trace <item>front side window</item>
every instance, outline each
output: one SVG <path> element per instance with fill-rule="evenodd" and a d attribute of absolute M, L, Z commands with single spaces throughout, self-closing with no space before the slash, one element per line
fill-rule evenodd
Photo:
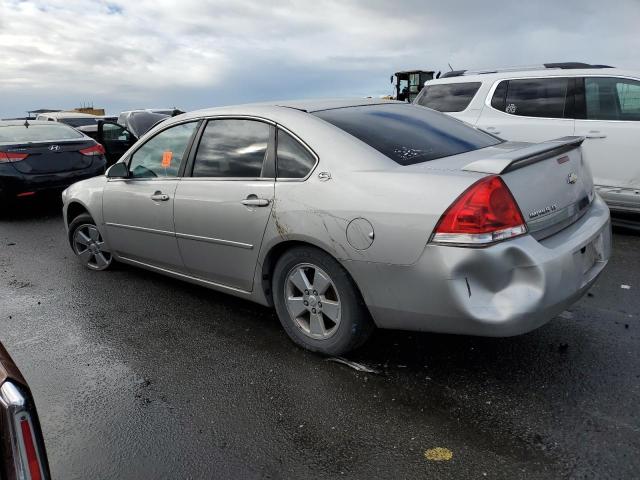
<path fill-rule="evenodd" d="M 269 143 L 270 126 L 266 123 L 253 120 L 237 119 L 210 120 L 204 131 L 196 154 L 192 176 L 197 177 L 257 178 L 261 177 L 263 166 Z"/>
<path fill-rule="evenodd" d="M 640 81 L 618 78 L 596 77 L 585 77 L 586 118 L 594 120 L 623 120 L 636 121 L 640 120 Z"/>
<path fill-rule="evenodd" d="M 288 133 L 278 128 L 277 141 L 277 174 L 279 178 L 305 178 L 315 164 L 316 159 L 312 154 Z"/>
<path fill-rule="evenodd" d="M 564 118 L 568 83 L 568 78 L 532 78 L 530 79 L 520 79 L 501 82 L 496 89 L 491 103 L 493 107 L 512 115 L 551 118 Z"/>
<path fill-rule="evenodd" d="M 131 159 L 129 168 L 133 178 L 161 178 L 176 177 L 182 160 L 191 138 L 197 126 L 197 122 L 180 124 L 164 130 L 153 137 L 136 150 Z"/>
<path fill-rule="evenodd" d="M 502 142 L 495 137 L 470 126 L 447 115 L 417 106 L 391 103 L 387 104 L 340 108 L 314 112 L 315 115 L 341 129 L 377 150 L 400 165 L 411 165 L 483 148 Z"/>
<path fill-rule="evenodd" d="M 481 86 L 481 82 L 467 82 L 465 83 L 439 84 L 425 86 L 422 93 L 415 102 L 421 105 L 442 112 L 459 112 L 465 110 Z"/>

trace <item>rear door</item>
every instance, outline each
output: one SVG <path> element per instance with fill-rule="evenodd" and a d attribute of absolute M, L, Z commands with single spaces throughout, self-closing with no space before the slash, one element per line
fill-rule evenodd
<path fill-rule="evenodd" d="M 188 273 L 205 280 L 245 291 L 252 291 L 254 272 L 266 225 L 272 209 L 274 196 L 274 126 L 267 122 L 244 118 L 223 118 L 210 120 L 205 127 L 189 168 L 192 176 L 180 182 L 176 191 L 174 220 L 178 245 Z"/>
<path fill-rule="evenodd" d="M 178 249 L 173 221 L 174 195 L 180 178 L 183 159 L 188 155 L 188 151 L 196 132 L 198 123 L 192 121 L 172 126 L 156 134 L 134 151 L 129 160 L 130 177 L 125 179 L 110 179 L 104 188 L 103 199 L 103 215 L 110 246 L 115 253 L 130 260 L 176 271 L 183 271 L 183 265 Z"/>
<path fill-rule="evenodd" d="M 490 91 L 488 99 L 477 122 L 478 127 L 507 140 L 516 141 L 539 142 L 574 134 L 573 108 L 574 101 L 573 90 L 573 79 L 565 77 L 549 77 L 545 78 L 526 78 L 497 81 Z"/>
<path fill-rule="evenodd" d="M 586 77 L 580 81 L 584 88 L 584 96 L 579 96 L 577 116 L 582 118 L 576 119 L 575 134 L 587 137 L 582 147 L 584 158 L 591 168 L 595 183 L 604 199 L 614 208 L 640 208 L 640 162 L 637 155 L 640 150 L 640 81 L 633 79 L 609 77 Z"/>

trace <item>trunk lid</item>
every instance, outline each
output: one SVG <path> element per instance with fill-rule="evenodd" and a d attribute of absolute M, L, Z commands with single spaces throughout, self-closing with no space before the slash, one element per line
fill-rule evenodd
<path fill-rule="evenodd" d="M 512 193 L 521 210 L 529 231 L 535 238 L 543 238 L 556 232 L 575 222 L 584 214 L 594 198 L 593 181 L 590 170 L 582 158 L 580 146 L 584 137 L 565 137 L 537 144 L 514 144 L 511 150 L 509 143 L 501 145 L 502 152 L 474 161 L 462 167 L 463 171 L 500 175 Z"/>
<path fill-rule="evenodd" d="M 72 141 L 46 142 L 33 142 L 0 147 L 0 151 L 23 154 L 29 155 L 23 160 L 18 161 L 11 163 L 15 168 L 22 173 L 27 174 L 43 174 L 65 172 L 84 169 L 90 167 L 93 160 L 93 156 L 86 156 L 80 153 L 81 149 L 87 148 L 96 145 L 93 140 L 87 138 Z"/>
<path fill-rule="evenodd" d="M 594 198 L 593 180 L 588 165 L 583 161 L 580 146 L 584 137 L 564 137 L 546 142 L 533 144 L 522 142 L 504 142 L 493 146 L 402 168 L 408 172 L 426 172 L 430 170 L 446 171 L 479 175 L 500 175 L 512 193 L 522 213 L 530 234 L 539 239 L 549 236 L 577 221 L 587 210 Z"/>

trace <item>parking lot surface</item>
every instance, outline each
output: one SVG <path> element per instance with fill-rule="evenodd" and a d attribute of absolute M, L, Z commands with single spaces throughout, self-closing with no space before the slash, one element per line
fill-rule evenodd
<path fill-rule="evenodd" d="M 498 339 L 382 331 L 349 358 L 378 372 L 364 373 L 296 348 L 287 338 L 271 310 L 215 292 L 124 265 L 111 272 L 91 272 L 80 265 L 69 250 L 57 201 L 31 203 L 0 219 L 0 337 L 30 383 L 38 406 L 54 479 L 191 478 L 599 478 L 638 478 L 640 470 L 640 235 L 616 229 L 612 261 L 590 294 L 543 328 L 519 337 Z M 432 449 L 442 447 L 453 453 L 449 460 L 433 461 Z"/>

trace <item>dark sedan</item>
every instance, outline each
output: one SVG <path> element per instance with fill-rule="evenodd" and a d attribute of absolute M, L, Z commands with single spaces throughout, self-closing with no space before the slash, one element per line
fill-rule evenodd
<path fill-rule="evenodd" d="M 14 200 L 48 191 L 60 191 L 76 181 L 103 174 L 106 166 L 105 151 L 102 145 L 86 135 L 67 125 L 57 122 L 33 121 L 8 121 L 0 123 L 0 200 L 3 205 Z"/>
<path fill-rule="evenodd" d="M 26 382 L 4 347 L 0 343 L 0 478 L 4 480 L 16 480 L 20 479 L 43 480 L 49 479 L 50 475 L 44 442 L 34 402 L 29 388 Z"/>

